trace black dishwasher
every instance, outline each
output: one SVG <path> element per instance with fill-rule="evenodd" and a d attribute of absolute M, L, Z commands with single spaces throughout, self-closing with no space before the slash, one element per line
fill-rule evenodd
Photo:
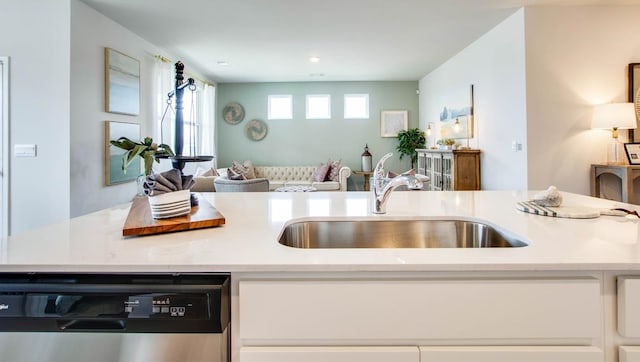
<path fill-rule="evenodd" d="M 229 289 L 230 279 L 229 274 L 24 274 L 6 274 L 0 274 L 0 361 L 201 361 L 230 362 L 230 339 L 229 334 L 230 312 Z"/>

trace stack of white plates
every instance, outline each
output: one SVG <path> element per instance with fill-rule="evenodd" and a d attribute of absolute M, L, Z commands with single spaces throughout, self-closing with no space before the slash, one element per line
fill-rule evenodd
<path fill-rule="evenodd" d="M 189 213 L 191 209 L 190 198 L 190 190 L 180 190 L 182 191 L 177 191 L 149 197 L 149 202 L 153 219 L 158 219 L 175 217 L 185 215 Z"/>

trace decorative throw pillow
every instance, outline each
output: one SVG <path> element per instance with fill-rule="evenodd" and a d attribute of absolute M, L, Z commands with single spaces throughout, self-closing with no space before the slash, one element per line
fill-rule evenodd
<path fill-rule="evenodd" d="M 233 168 L 229 167 L 231 168 L 227 168 L 227 178 L 230 180 L 246 180 L 246 177 L 241 173 L 236 172 Z"/>
<path fill-rule="evenodd" d="M 312 177 L 312 181 L 315 182 L 324 182 L 330 169 L 330 164 L 326 163 L 321 163 L 316 169 Z"/>
<path fill-rule="evenodd" d="M 198 177 L 217 176 L 219 176 L 219 174 L 216 169 L 212 168 L 208 169 L 209 170 L 199 167 L 198 167 L 195 173 L 195 176 Z"/>
<path fill-rule="evenodd" d="M 416 173 L 414 169 L 410 169 L 410 170 L 404 172 L 400 174 L 398 174 L 392 171 L 388 171 L 387 176 L 389 178 L 393 178 L 399 175 L 408 175 L 415 176 Z"/>
<path fill-rule="evenodd" d="M 325 181 L 339 181 L 339 172 L 342 166 L 341 161 L 342 160 L 337 160 L 333 161 L 329 160 L 327 164 L 331 165 L 330 166 L 330 169 L 325 178 Z"/>
<path fill-rule="evenodd" d="M 240 164 L 240 163 L 236 161 L 232 161 L 232 163 L 231 168 L 237 173 L 244 175 L 245 179 L 254 179 L 256 178 L 254 168 L 252 161 L 248 160 L 247 160 L 242 164 Z"/>

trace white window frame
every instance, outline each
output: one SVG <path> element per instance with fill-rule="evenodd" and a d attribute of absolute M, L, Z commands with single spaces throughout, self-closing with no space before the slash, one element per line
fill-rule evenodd
<path fill-rule="evenodd" d="M 331 119 L 331 96 L 328 94 L 311 94 L 306 96 L 306 110 L 305 114 L 307 119 Z M 326 99 L 327 103 L 326 114 L 322 115 L 316 115 L 310 114 L 310 99 L 314 98 L 321 99 Z"/>
<path fill-rule="evenodd" d="M 284 119 L 293 119 L 293 99 L 292 95 L 288 94 L 282 94 L 278 95 L 268 95 L 267 102 L 267 119 L 271 120 Z M 272 107 L 272 100 L 278 100 L 276 99 L 284 100 L 288 100 L 288 104 L 289 108 L 287 114 L 272 114 Z"/>
<path fill-rule="evenodd" d="M 344 119 L 370 119 L 370 110 L 369 95 L 367 92 L 362 94 L 344 94 Z M 365 100 L 365 107 L 364 114 L 360 114 L 356 115 L 347 114 L 347 108 L 348 98 L 362 98 L 362 96 Z"/>

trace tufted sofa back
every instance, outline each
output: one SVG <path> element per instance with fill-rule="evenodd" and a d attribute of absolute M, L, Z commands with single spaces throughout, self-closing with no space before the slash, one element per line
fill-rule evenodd
<path fill-rule="evenodd" d="M 310 182 L 317 167 L 315 166 L 255 166 L 254 169 L 256 177 L 261 178 L 266 178 L 270 180 L 295 181 L 304 180 Z"/>

